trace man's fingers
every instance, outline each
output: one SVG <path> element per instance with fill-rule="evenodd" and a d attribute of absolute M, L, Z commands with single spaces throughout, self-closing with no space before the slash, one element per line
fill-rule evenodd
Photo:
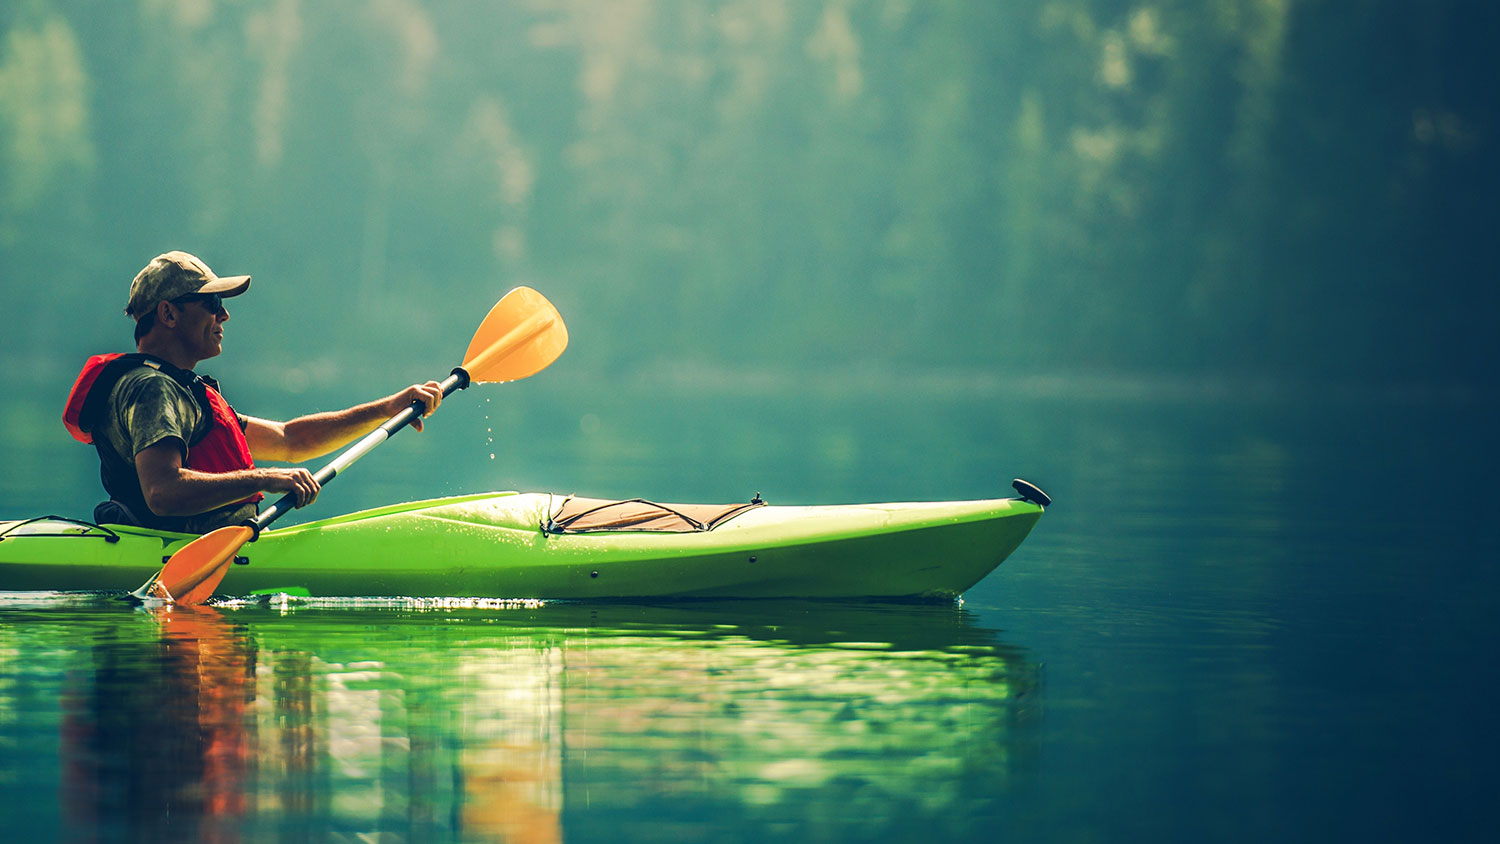
<path fill-rule="evenodd" d="M 280 469 L 280 468 L 260 470 L 265 483 L 262 489 L 267 492 L 286 493 L 292 495 L 296 507 L 301 508 L 313 502 L 318 496 L 321 486 L 310 471 L 300 468 Z"/>
<path fill-rule="evenodd" d="M 307 506 L 315 501 L 320 491 L 320 486 L 311 473 L 304 469 L 296 469 L 294 473 L 293 482 L 299 508 Z"/>
<path fill-rule="evenodd" d="M 420 397 L 427 409 L 423 415 L 429 415 L 438 408 L 443 398 L 441 385 L 434 381 L 430 381 L 417 387 Z"/>
<path fill-rule="evenodd" d="M 430 381 L 424 384 L 415 384 L 390 397 L 387 402 L 387 407 L 390 413 L 400 412 L 418 402 L 423 406 L 419 418 L 428 416 L 438 408 L 443 398 L 442 386 L 437 382 Z M 417 430 L 421 430 L 421 424 L 413 424 Z"/>
<path fill-rule="evenodd" d="M 420 402 L 423 406 L 423 411 L 420 416 L 414 419 L 411 424 L 412 428 L 419 432 L 423 430 L 422 417 L 428 416 L 438 408 L 443 398 L 441 385 L 434 381 L 430 381 L 425 384 L 411 386 L 403 393 L 404 403 L 408 405 L 414 402 Z"/>

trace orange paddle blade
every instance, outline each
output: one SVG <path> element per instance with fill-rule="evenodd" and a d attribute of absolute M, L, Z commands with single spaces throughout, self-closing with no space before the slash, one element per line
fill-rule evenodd
<path fill-rule="evenodd" d="M 490 311 L 476 332 L 465 354 L 463 367 L 473 382 L 499 382 L 519 380 L 541 371 L 558 358 L 569 343 L 567 329 L 556 307 L 536 290 L 522 286 L 510 291 Z"/>
<path fill-rule="evenodd" d="M 205 534 L 174 553 L 152 583 L 148 584 L 145 593 L 168 601 L 188 605 L 201 603 L 211 596 L 224 576 L 236 553 L 254 537 L 254 530 L 247 526 L 230 526 Z"/>

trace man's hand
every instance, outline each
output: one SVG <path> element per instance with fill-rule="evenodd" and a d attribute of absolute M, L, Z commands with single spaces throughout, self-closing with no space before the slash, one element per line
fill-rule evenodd
<path fill-rule="evenodd" d="M 421 402 L 425 408 L 421 416 L 412 421 L 411 427 L 420 432 L 423 428 L 422 418 L 429 415 L 437 409 L 443 398 L 441 385 L 435 381 L 429 381 L 424 384 L 411 386 L 405 390 L 390 397 L 386 401 L 387 416 L 392 416 L 410 406 L 415 402 Z"/>
<path fill-rule="evenodd" d="M 297 507 L 302 508 L 314 502 L 320 491 L 320 485 L 308 470 L 301 468 L 262 468 L 257 470 L 263 478 L 265 492 L 294 493 Z"/>

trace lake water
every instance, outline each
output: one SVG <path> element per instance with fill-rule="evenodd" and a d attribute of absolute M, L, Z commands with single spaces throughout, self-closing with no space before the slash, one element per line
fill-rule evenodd
<path fill-rule="evenodd" d="M 1493 664 L 1497 636 L 1492 448 L 1476 446 L 1497 420 L 1493 405 L 1457 394 L 1318 390 L 1292 395 L 1260 386 L 976 383 L 857 389 L 786 402 L 782 385 L 696 400 L 692 383 L 662 391 L 643 419 L 637 397 L 546 388 L 455 403 L 425 436 L 394 442 L 326 491 L 314 516 L 406 498 L 506 487 L 685 500 L 734 500 L 760 491 L 773 503 L 966 498 L 1007 494 L 1012 475 L 1036 481 L 1056 502 L 1017 553 L 954 606 L 788 602 L 526 605 L 501 602 L 233 600 L 200 610 L 149 611 L 96 595 L 0 594 L 0 813 L 19 840 L 662 841 L 1172 841 L 1481 840 L 1495 829 L 1487 802 L 1497 783 Z M 85 515 L 94 495 L 88 453 L 53 444 L 56 434 L 13 424 L 0 513 Z M 11 407 L 11 423 L 39 415 Z"/>

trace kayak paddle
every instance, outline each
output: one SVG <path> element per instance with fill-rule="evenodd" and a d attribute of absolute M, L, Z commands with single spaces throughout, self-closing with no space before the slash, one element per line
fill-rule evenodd
<path fill-rule="evenodd" d="M 476 332 L 466 352 L 463 365 L 457 368 L 440 384 L 444 397 L 473 383 L 495 383 L 519 380 L 541 371 L 558 358 L 567 346 L 568 334 L 560 313 L 541 293 L 524 286 L 510 291 L 491 309 Z M 296 506 L 295 494 L 289 492 L 253 519 L 243 524 L 221 528 L 197 538 L 174 553 L 159 572 L 131 594 L 137 598 L 154 597 L 180 604 L 199 604 L 212 595 L 240 548 L 258 538 L 261 531 Z M 425 405 L 416 401 L 372 431 L 314 474 L 314 479 L 323 486 L 378 445 L 420 417 Z"/>

